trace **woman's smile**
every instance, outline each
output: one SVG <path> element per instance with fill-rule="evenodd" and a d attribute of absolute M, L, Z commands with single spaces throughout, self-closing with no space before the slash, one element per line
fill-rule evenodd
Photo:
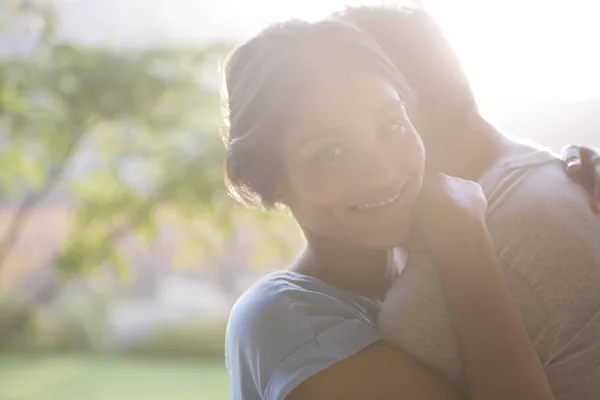
<path fill-rule="evenodd" d="M 376 199 L 364 201 L 350 207 L 352 211 L 364 214 L 379 214 L 383 213 L 388 214 L 398 208 L 397 206 L 401 205 L 406 194 L 409 184 L 407 183 L 400 188 L 390 192 L 393 194 L 384 194 L 375 198 Z"/>

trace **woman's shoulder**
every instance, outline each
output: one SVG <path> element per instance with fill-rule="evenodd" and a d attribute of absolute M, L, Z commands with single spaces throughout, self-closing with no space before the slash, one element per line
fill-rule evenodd
<path fill-rule="evenodd" d="M 279 271 L 265 276 L 249 288 L 238 300 L 231 311 L 229 319 L 229 328 L 233 330 L 241 329 L 248 333 L 248 329 L 269 330 L 273 324 L 277 324 L 279 331 L 291 330 L 300 331 L 304 330 L 313 331 L 312 326 L 316 319 L 322 320 L 327 316 L 334 318 L 359 318 L 368 323 L 373 323 L 376 319 L 379 308 L 378 304 L 359 295 L 341 290 L 315 278 L 290 271 Z"/>
<path fill-rule="evenodd" d="M 261 393 L 257 398 L 264 398 L 264 393 L 271 393 L 267 398 L 281 398 L 304 379 L 334 363 L 351 355 L 368 345 L 382 339 L 375 325 L 380 305 L 359 295 L 343 291 L 312 277 L 287 271 L 283 271 L 268 275 L 257 282 L 242 295 L 231 311 L 226 334 L 226 353 L 228 367 L 231 375 L 234 398 L 254 398 L 248 393 Z"/>
<path fill-rule="evenodd" d="M 264 337 L 261 331 L 267 332 L 271 330 L 272 324 L 277 323 L 281 328 L 286 326 L 283 320 L 288 319 L 291 312 L 301 313 L 298 307 L 305 296 L 304 292 L 311 288 L 299 281 L 295 274 L 285 271 L 268 274 L 256 282 L 240 296 L 230 312 L 228 324 L 228 338 L 232 337 L 238 340 L 254 337 Z M 237 334 L 244 331 L 245 335 Z"/>

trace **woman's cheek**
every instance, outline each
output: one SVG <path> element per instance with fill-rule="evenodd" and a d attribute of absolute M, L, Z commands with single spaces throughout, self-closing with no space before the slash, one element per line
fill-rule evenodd
<path fill-rule="evenodd" d="M 425 151 L 421 140 L 419 136 L 415 134 L 413 138 L 410 142 L 410 144 L 407 148 L 405 155 L 409 161 L 410 169 L 418 173 L 422 174 L 424 169 L 425 161 Z"/>
<path fill-rule="evenodd" d="M 307 198 L 311 198 L 316 203 L 326 204 L 339 201 L 342 196 L 343 191 L 342 188 L 344 180 L 337 172 L 331 169 L 323 168 L 315 168 L 314 166 L 304 174 L 302 180 L 305 194 Z"/>

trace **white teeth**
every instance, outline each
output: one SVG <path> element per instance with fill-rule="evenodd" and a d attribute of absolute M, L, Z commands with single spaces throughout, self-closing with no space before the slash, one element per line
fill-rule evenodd
<path fill-rule="evenodd" d="M 398 192 L 398 193 L 387 199 L 376 202 L 362 204 L 355 207 L 358 210 L 366 210 L 373 209 L 388 205 L 393 203 L 399 199 L 402 192 Z"/>

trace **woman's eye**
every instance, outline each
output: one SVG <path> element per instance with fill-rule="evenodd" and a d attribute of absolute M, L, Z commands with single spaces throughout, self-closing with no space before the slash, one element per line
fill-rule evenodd
<path fill-rule="evenodd" d="M 382 133 L 384 136 L 391 135 L 404 134 L 406 130 L 406 122 L 401 120 L 396 120 L 398 121 L 394 121 L 384 128 Z"/>
<path fill-rule="evenodd" d="M 333 146 L 328 146 L 322 149 L 317 152 L 311 157 L 312 161 L 319 162 L 324 162 L 332 160 L 344 154 L 345 152 L 341 146 L 337 146 L 331 145 Z"/>

